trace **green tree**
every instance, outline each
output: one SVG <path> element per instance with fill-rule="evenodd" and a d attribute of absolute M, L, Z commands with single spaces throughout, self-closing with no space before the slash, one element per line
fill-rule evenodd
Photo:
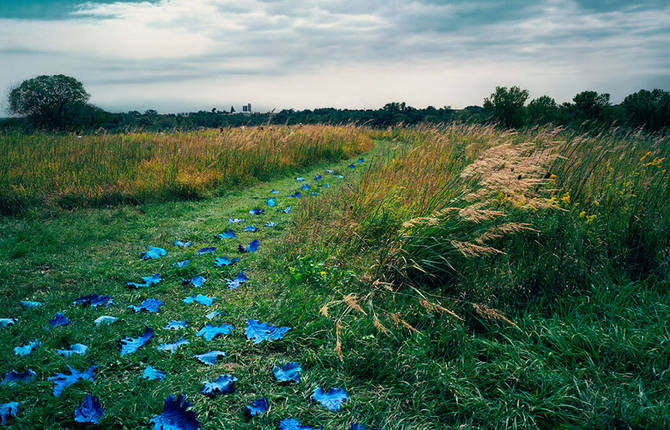
<path fill-rule="evenodd" d="M 554 99 L 545 95 L 532 100 L 528 105 L 526 109 L 527 117 L 529 123 L 543 125 L 549 123 L 554 123 L 557 121 L 559 112 L 559 107 Z"/>
<path fill-rule="evenodd" d="M 484 99 L 484 109 L 494 121 L 507 128 L 517 128 L 523 125 L 524 119 L 524 105 L 529 96 L 528 90 L 521 90 L 518 86 L 513 86 L 509 88 L 497 86 L 495 92 L 488 97 Z"/>
<path fill-rule="evenodd" d="M 659 130 L 663 128 L 670 127 L 670 93 L 660 89 L 656 89 L 649 91 L 644 89 L 635 93 L 628 95 L 621 104 L 625 112 L 626 118 L 630 125 L 637 127 L 645 127 L 651 130 Z"/>
<path fill-rule="evenodd" d="M 599 94 L 595 91 L 583 91 L 574 96 L 572 108 L 575 116 L 575 119 L 579 121 L 586 120 L 596 120 L 601 118 L 604 111 L 610 104 L 610 94 L 606 93 Z"/>
<path fill-rule="evenodd" d="M 75 105 L 85 105 L 90 96 L 85 90 L 82 83 L 74 78 L 64 75 L 42 75 L 37 77 L 23 81 L 19 86 L 11 90 L 9 96 L 9 104 L 10 112 L 21 115 L 26 115 L 38 125 L 58 127 L 67 124 L 67 118 L 64 114 Z"/>

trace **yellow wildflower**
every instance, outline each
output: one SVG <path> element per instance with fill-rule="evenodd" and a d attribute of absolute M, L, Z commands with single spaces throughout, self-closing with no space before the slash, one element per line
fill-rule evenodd
<path fill-rule="evenodd" d="M 592 215 L 590 215 L 586 217 L 586 223 L 590 223 L 591 222 L 595 219 L 596 215 L 594 214 Z"/>
<path fill-rule="evenodd" d="M 596 206 L 600 206 L 600 204 L 598 200 L 594 200 L 594 205 Z"/>
<path fill-rule="evenodd" d="M 581 211 L 579 214 L 579 218 L 584 218 L 586 215 L 585 211 Z"/>
<path fill-rule="evenodd" d="M 561 198 L 562 201 L 567 204 L 570 202 L 570 193 L 568 192 L 566 192 Z"/>
<path fill-rule="evenodd" d="M 651 154 L 651 151 L 647 152 L 640 160 L 640 162 L 644 161 L 646 158 L 647 157 Z"/>

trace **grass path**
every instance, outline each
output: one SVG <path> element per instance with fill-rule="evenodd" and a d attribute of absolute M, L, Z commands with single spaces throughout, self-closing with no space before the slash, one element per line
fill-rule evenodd
<path fill-rule="evenodd" d="M 286 197 L 306 182 L 315 190 L 329 192 L 322 184 L 330 183 L 333 189 L 362 169 L 346 169 L 349 162 L 318 166 L 298 173 L 307 179 L 301 183 L 290 177 L 199 202 L 175 202 L 97 210 L 82 210 L 48 218 L 4 218 L 0 220 L 0 281 L 2 289 L 0 318 L 16 318 L 17 324 L 0 329 L 0 371 L 33 369 L 38 379 L 12 387 L 0 386 L 0 403 L 20 401 L 18 416 L 10 420 L 10 428 L 72 428 L 73 412 L 87 392 L 100 398 L 107 415 L 100 426 L 110 428 L 145 428 L 150 418 L 162 412 L 165 396 L 185 393 L 204 429 L 275 428 L 282 417 L 296 417 L 316 427 L 347 428 L 357 415 L 356 404 L 365 401 L 365 393 L 350 393 L 352 399 L 340 413 L 329 412 L 309 398 L 315 386 L 349 388 L 337 373 L 337 361 L 332 353 L 329 325 L 315 316 L 323 297 L 309 291 L 281 291 L 281 270 L 273 253 L 273 245 L 281 236 L 291 216 L 276 210 L 291 205 L 295 208 L 301 199 Z M 293 328 L 284 339 L 255 345 L 243 335 L 248 318 Z M 48 377 L 66 371 L 66 364 L 80 371 L 98 364 L 94 382 L 79 381 L 55 399 Z M 237 376 L 236 393 L 211 399 L 199 394 L 204 381 L 211 381 L 223 373 Z M 305 370 L 301 383 L 283 386 L 272 377 L 273 365 L 298 360 Z M 145 324 L 155 330 L 155 337 L 135 353 L 120 357 L 118 341 L 125 336 L 140 336 Z M 194 334 L 208 322 L 233 324 L 234 332 L 207 342 Z M 270 400 L 270 412 L 249 421 L 243 417 L 244 407 L 264 395 Z M 112 295 L 115 304 L 108 308 L 72 304 L 76 297 L 93 294 Z M 164 302 L 158 313 L 134 313 L 126 307 L 149 298 L 157 298 Z M 160 272 L 163 279 L 158 285 L 135 290 L 125 287 L 125 283 Z M 228 355 L 213 366 L 206 366 L 192 356 L 211 350 L 223 350 Z M 77 342 L 90 346 L 86 355 L 63 358 L 55 352 Z M 138 256 L 148 245 L 166 248 L 168 256 L 143 262 Z M 147 381 L 138 379 L 147 364 L 168 373 L 164 381 Z M 252 280 L 236 290 L 229 290 L 223 279 L 233 277 L 242 269 Z M 13 348 L 37 338 L 43 343 L 25 358 L 14 354 Z M 183 303 L 185 297 L 200 294 L 217 297 L 212 306 Z M 180 337 L 190 341 L 173 354 L 155 349 L 158 344 L 175 342 Z M 50 330 L 48 320 L 61 311 L 75 323 Z M 258 253 L 239 255 L 237 250 L 238 243 L 247 244 L 254 239 L 261 241 Z M 240 262 L 228 267 L 214 268 L 214 256 L 241 257 Z M 208 279 L 200 289 L 182 286 L 181 278 L 190 279 L 198 274 Z M 188 328 L 177 331 L 163 329 L 170 320 L 188 320 Z M 96 326 L 93 321 L 103 314 L 120 318 L 110 326 Z M 233 227 L 238 239 L 217 240 L 213 236 Z M 30 310 L 19 305 L 20 300 L 36 300 L 46 305 Z M 217 246 L 215 254 L 195 255 L 198 248 Z M 172 246 L 174 239 L 194 242 L 188 249 Z M 326 166 L 347 176 L 340 180 L 325 172 Z M 225 314 L 210 321 L 204 316 L 215 309 Z M 182 268 L 172 267 L 174 261 L 189 259 L 191 264 Z M 250 208 L 265 208 L 265 215 L 249 215 Z M 267 197 L 277 197 L 277 208 L 266 206 Z M 252 224 L 259 228 L 257 232 L 242 232 L 243 226 Z M 228 217 L 248 219 L 241 224 L 228 224 Z M 277 223 L 277 227 L 263 227 L 268 220 Z M 324 177 L 319 183 L 311 179 L 319 173 Z M 316 197 L 303 190 L 303 199 Z M 269 194 L 274 187 L 280 193 Z"/>

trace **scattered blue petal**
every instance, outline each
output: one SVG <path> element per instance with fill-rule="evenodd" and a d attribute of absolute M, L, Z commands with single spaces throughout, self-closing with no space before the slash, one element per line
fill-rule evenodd
<path fill-rule="evenodd" d="M 119 319 L 115 317 L 103 315 L 99 317 L 94 321 L 96 325 L 108 325 L 113 323 L 117 321 Z"/>
<path fill-rule="evenodd" d="M 148 287 L 152 285 L 158 284 L 162 279 L 160 273 L 156 273 L 150 276 L 142 277 L 141 276 L 142 282 L 141 283 L 129 282 L 126 283 L 126 286 L 131 287 L 139 288 L 144 287 Z"/>
<path fill-rule="evenodd" d="M 316 181 L 318 181 L 322 179 L 322 176 L 320 175 L 316 175 L 318 176 L 315 176 L 313 180 Z"/>
<path fill-rule="evenodd" d="M 43 302 L 33 301 L 23 300 L 25 301 L 20 301 L 20 304 L 25 307 L 28 308 L 36 308 L 44 305 L 44 303 Z"/>
<path fill-rule="evenodd" d="M 205 381 L 201 393 L 207 396 L 213 397 L 217 394 L 229 394 L 235 392 L 234 382 L 238 380 L 237 378 L 231 375 L 226 374 L 220 376 L 213 382 Z"/>
<path fill-rule="evenodd" d="M 196 255 L 201 255 L 209 253 L 213 253 L 216 249 L 216 247 L 205 247 L 207 248 L 203 248 L 197 251 Z"/>
<path fill-rule="evenodd" d="M 150 246 L 148 246 L 148 251 L 142 252 L 141 254 L 141 258 L 145 260 L 154 259 L 159 258 L 166 255 L 166 250 L 162 248 Z"/>
<path fill-rule="evenodd" d="M 329 183 L 325 183 L 324 186 L 325 188 L 329 188 L 330 186 L 330 184 Z"/>
<path fill-rule="evenodd" d="M 244 229 L 245 232 L 256 232 L 257 230 L 257 228 L 253 225 L 247 225 L 249 226 L 245 226 Z"/>
<path fill-rule="evenodd" d="M 89 423 L 98 424 L 101 419 L 105 417 L 105 412 L 98 398 L 87 394 L 78 408 L 74 412 L 74 421 L 81 423 Z"/>
<path fill-rule="evenodd" d="M 291 206 L 289 206 L 284 209 L 282 209 L 282 212 L 286 214 L 290 213 L 291 211 Z"/>
<path fill-rule="evenodd" d="M 132 309 L 136 313 L 145 310 L 153 313 L 158 312 L 160 306 L 163 305 L 163 302 L 157 299 L 150 298 L 143 301 L 139 306 L 133 305 L 129 305 L 128 308 Z"/>
<path fill-rule="evenodd" d="M 16 355 L 22 356 L 26 356 L 30 354 L 37 346 L 41 345 L 41 342 L 36 339 L 35 340 L 23 346 L 18 346 L 14 348 L 14 351 Z"/>
<path fill-rule="evenodd" d="M 346 167 L 350 168 L 354 168 L 357 167 L 353 164 L 351 164 Z"/>
<path fill-rule="evenodd" d="M 300 424 L 300 421 L 294 418 L 286 418 L 281 420 L 279 426 L 279 430 L 321 430 L 324 428 L 322 427 L 318 429 Z"/>
<path fill-rule="evenodd" d="M 364 158 L 363 157 L 359 157 L 361 158 L 358 158 L 357 162 L 360 163 L 364 162 Z"/>
<path fill-rule="evenodd" d="M 92 366 L 82 372 L 80 372 L 68 365 L 68 367 L 70 374 L 58 373 L 55 376 L 47 378 L 54 383 L 53 394 L 56 398 L 67 388 L 75 383 L 79 380 L 83 380 L 94 381 L 94 371 L 99 366 Z"/>
<path fill-rule="evenodd" d="M 208 296 L 200 294 L 196 295 L 198 296 L 189 296 L 182 301 L 188 304 L 195 302 L 196 302 L 203 305 L 210 306 L 214 303 L 212 302 L 218 297 L 214 296 Z"/>
<path fill-rule="evenodd" d="M 200 361 L 205 364 L 212 365 L 216 364 L 217 361 L 219 357 L 223 357 L 226 354 L 222 351 L 211 351 L 201 354 L 195 355 L 194 357 L 198 359 Z"/>
<path fill-rule="evenodd" d="M 268 227 L 275 227 L 277 223 L 270 221 L 268 222 L 263 226 Z"/>
<path fill-rule="evenodd" d="M 175 267 L 184 267 L 188 265 L 190 261 L 191 260 L 181 260 L 183 261 L 178 261 L 173 263 L 172 265 Z"/>
<path fill-rule="evenodd" d="M 9 403 L 0 404 L 0 421 L 3 425 L 7 425 L 8 418 L 12 416 L 17 416 L 18 410 L 19 402 L 7 402 Z"/>
<path fill-rule="evenodd" d="M 119 341 L 121 346 L 121 350 L 120 354 L 121 356 L 133 353 L 148 342 L 153 336 L 154 332 L 151 328 L 147 327 L 146 329 L 139 337 L 135 338 L 129 337 L 127 336 Z"/>
<path fill-rule="evenodd" d="M 50 325 L 54 328 L 61 326 L 64 326 L 70 324 L 70 320 L 60 312 L 55 315 L 54 319 L 52 319 L 48 321 Z"/>
<path fill-rule="evenodd" d="M 345 178 L 344 177 L 343 175 L 337 175 L 336 178 L 341 179 Z"/>
<path fill-rule="evenodd" d="M 308 193 L 310 194 L 308 195 L 313 196 L 319 195 L 319 192 L 315 192 L 317 191 L 313 192 Z"/>
<path fill-rule="evenodd" d="M 91 308 L 95 308 L 98 306 L 103 305 L 107 307 L 114 303 L 111 296 L 101 296 L 97 294 L 90 294 L 92 295 L 82 296 L 75 299 L 74 304 L 90 304 Z"/>
<path fill-rule="evenodd" d="M 262 398 L 255 400 L 249 405 L 246 406 L 246 410 L 249 415 L 252 416 L 262 415 L 264 413 L 268 410 L 269 406 L 268 400 L 264 396 Z"/>
<path fill-rule="evenodd" d="M 187 409 L 190 407 L 190 402 L 186 401 L 184 395 L 179 395 L 176 399 L 173 394 L 165 400 L 163 413 L 154 417 L 148 422 L 154 425 L 154 430 L 197 430 L 200 426 L 195 412 Z"/>
<path fill-rule="evenodd" d="M 166 374 L 163 372 L 157 369 L 152 367 L 151 365 L 147 365 L 144 370 L 141 376 L 141 378 L 151 381 L 154 380 L 162 380 L 166 378 Z"/>
<path fill-rule="evenodd" d="M 214 236 L 217 237 L 221 239 L 227 239 L 236 238 L 236 235 L 232 229 L 228 229 L 222 233 Z"/>
<path fill-rule="evenodd" d="M 218 310 L 215 310 L 205 315 L 206 318 L 210 320 L 221 314 Z"/>
<path fill-rule="evenodd" d="M 256 239 L 252 241 L 251 241 L 248 246 L 244 246 L 241 244 L 238 245 L 238 251 L 242 253 L 253 252 L 254 252 L 258 249 L 259 245 L 259 241 Z"/>
<path fill-rule="evenodd" d="M 330 388 L 327 392 L 323 392 L 323 390 L 318 386 L 314 391 L 312 395 L 312 399 L 322 404 L 326 408 L 331 411 L 339 411 L 341 408 L 343 403 L 348 397 L 348 396 L 345 390 L 341 388 Z"/>
<path fill-rule="evenodd" d="M 300 176 L 295 178 L 297 179 L 295 180 L 300 181 L 304 181 L 305 179 L 304 177 Z"/>
<path fill-rule="evenodd" d="M 225 281 L 231 290 L 237 288 L 242 284 L 249 281 L 250 279 L 243 272 L 239 272 L 237 276 L 233 279 L 226 278 Z"/>
<path fill-rule="evenodd" d="M 265 211 L 264 209 L 256 208 L 249 210 L 249 214 L 254 215 L 259 215 L 264 213 Z"/>
<path fill-rule="evenodd" d="M 88 348 L 88 346 L 81 344 L 74 344 L 70 346 L 70 349 L 57 349 L 57 353 L 61 355 L 66 358 L 68 358 L 74 354 L 80 355 L 84 355 L 86 352 Z"/>
<path fill-rule="evenodd" d="M 230 259 L 224 256 L 222 257 L 215 258 L 214 263 L 215 267 L 228 266 L 236 262 L 240 261 L 240 258 L 236 257 Z"/>
<path fill-rule="evenodd" d="M 301 193 L 298 191 L 294 192 L 294 193 L 289 195 L 289 197 L 298 198 L 302 197 L 301 196 Z"/>
<path fill-rule="evenodd" d="M 12 318 L 0 318 L 0 328 L 3 328 L 16 323 L 16 320 Z"/>
<path fill-rule="evenodd" d="M 245 332 L 247 338 L 254 341 L 254 343 L 260 343 L 264 341 L 271 341 L 283 338 L 283 336 L 291 329 L 288 327 L 276 327 L 267 323 L 262 323 L 256 320 L 248 320 Z"/>
<path fill-rule="evenodd" d="M 275 189 L 273 189 L 269 192 L 273 194 L 277 194 L 280 192 Z"/>
<path fill-rule="evenodd" d="M 188 340 L 181 338 L 175 342 L 170 344 L 166 343 L 161 344 L 156 347 L 157 350 L 162 350 L 169 351 L 174 354 L 180 346 L 191 343 Z"/>
<path fill-rule="evenodd" d="M 276 199 L 274 198 L 267 198 L 266 201 L 267 206 L 272 207 L 276 206 Z"/>
<path fill-rule="evenodd" d="M 330 174 L 333 174 L 334 172 L 334 170 L 330 169 L 326 169 L 326 172 Z"/>
<path fill-rule="evenodd" d="M 303 184 L 301 188 L 303 190 L 309 190 L 310 188 L 309 184 Z"/>
<path fill-rule="evenodd" d="M 230 217 L 229 216 L 228 223 L 237 223 L 247 220 L 245 219 L 241 219 L 237 218 L 233 219 L 234 218 Z"/>
<path fill-rule="evenodd" d="M 2 384 L 4 385 L 13 386 L 17 385 L 18 382 L 27 383 L 34 381 L 37 377 L 37 373 L 30 369 L 20 372 L 13 370 L 6 373 L 3 379 Z"/>
<path fill-rule="evenodd" d="M 175 246 L 182 247 L 188 247 L 192 245 L 192 242 L 184 242 L 177 240 L 175 240 L 174 243 Z"/>
<path fill-rule="evenodd" d="M 163 328 L 170 330 L 176 330 L 185 328 L 188 326 L 188 322 L 184 320 L 180 321 L 172 320 Z"/>
<path fill-rule="evenodd" d="M 273 372 L 276 379 L 282 382 L 291 382 L 289 381 L 299 382 L 300 378 L 300 374 L 303 370 L 298 362 L 287 362 L 283 367 L 276 366 L 273 368 Z"/>
<path fill-rule="evenodd" d="M 182 279 L 182 284 L 185 285 L 191 285 L 195 287 L 202 287 L 204 284 L 206 280 L 207 279 L 201 276 L 195 276 L 195 277 L 189 280 L 185 279 Z"/>
<path fill-rule="evenodd" d="M 195 335 L 198 337 L 203 337 L 207 341 L 211 341 L 216 337 L 221 334 L 227 335 L 227 334 L 231 333 L 234 328 L 232 325 L 226 324 L 225 323 L 220 326 L 212 326 L 211 324 L 207 324 Z"/>

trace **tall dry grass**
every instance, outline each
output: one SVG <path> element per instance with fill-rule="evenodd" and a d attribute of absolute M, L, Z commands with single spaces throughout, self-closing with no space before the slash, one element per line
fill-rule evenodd
<path fill-rule="evenodd" d="M 372 145 L 368 130 L 351 126 L 324 126 L 278 127 L 272 126 L 176 133 L 142 133 L 81 136 L 30 135 L 8 134 L 0 135 L 0 209 L 5 213 L 15 213 L 29 206 L 43 204 L 68 208 L 83 206 L 182 198 L 200 198 L 217 189 L 264 180 L 276 175 L 290 172 L 314 162 L 346 158 L 370 149 Z"/>

